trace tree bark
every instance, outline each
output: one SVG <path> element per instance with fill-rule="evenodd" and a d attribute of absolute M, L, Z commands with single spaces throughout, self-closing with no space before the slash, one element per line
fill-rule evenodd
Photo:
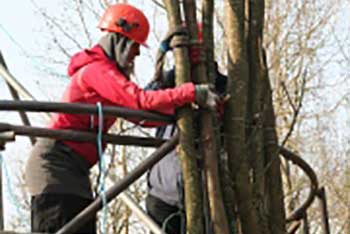
<path fill-rule="evenodd" d="M 200 186 L 200 174 L 197 163 L 197 158 L 198 154 L 195 149 L 194 144 L 193 119 L 193 115 L 190 107 L 183 107 L 178 110 L 178 119 L 177 123 L 180 133 L 180 145 L 178 150 L 181 161 L 184 180 L 185 201 L 187 233 L 196 234 L 203 234 L 202 200 Z M 175 62 L 176 84 L 178 85 L 190 81 L 190 71 L 188 55 L 188 51 L 186 47 L 178 47 L 173 49 L 173 51 L 175 58 Z M 163 0 L 165 6 L 168 14 L 168 18 L 170 27 L 180 27 L 182 22 L 180 12 L 179 0 Z"/>
<path fill-rule="evenodd" d="M 225 30 L 227 39 L 228 51 L 228 76 L 229 78 L 228 93 L 232 96 L 226 104 L 224 120 L 225 122 L 225 143 L 229 159 L 231 174 L 235 186 L 234 190 L 236 195 L 236 201 L 243 234 L 261 234 L 257 222 L 257 214 L 256 209 L 254 209 L 252 193 L 252 186 L 249 174 L 248 153 L 247 153 L 245 120 L 247 112 L 247 89 L 249 76 L 245 36 L 245 0 L 225 0 Z"/>
<path fill-rule="evenodd" d="M 214 233 L 223 234 L 229 233 L 227 218 L 225 212 L 219 179 L 218 166 L 218 159 L 219 153 L 215 135 L 215 130 L 213 124 L 214 114 L 208 110 L 201 110 L 199 118 L 200 124 L 200 136 L 201 140 L 200 147 L 200 152 L 202 153 L 204 161 L 204 165 L 210 212 L 210 219 L 213 225 Z M 209 0 L 203 2 L 206 7 L 205 9 L 211 8 L 211 11 L 207 11 L 203 12 L 203 16 L 207 16 L 206 21 L 206 27 L 202 34 L 206 36 L 202 38 L 205 42 L 200 45 L 198 43 L 198 30 L 196 16 L 196 5 L 194 0 L 187 0 L 183 2 L 186 24 L 189 30 L 190 40 L 195 44 L 189 46 L 202 47 L 200 60 L 198 65 L 195 65 L 192 69 L 193 79 L 200 83 L 213 83 L 215 77 L 213 76 L 208 79 L 207 73 L 213 75 L 214 71 L 214 61 L 212 56 L 209 62 L 209 60 L 205 62 L 210 65 L 206 71 L 204 62 L 205 58 L 203 53 L 208 53 L 207 46 L 208 44 L 212 45 L 210 48 L 213 49 L 212 25 L 213 2 Z M 211 41 L 209 36 L 211 32 Z"/>
<path fill-rule="evenodd" d="M 266 78 L 263 72 L 261 59 L 264 17 L 264 0 L 251 1 L 246 0 L 246 5 L 248 8 L 246 11 L 246 16 L 248 23 L 247 49 L 249 61 L 249 79 L 248 90 L 247 121 L 247 140 L 246 138 L 250 165 L 252 169 L 253 183 L 253 202 L 257 211 L 258 223 L 262 234 L 270 234 L 266 202 L 265 180 L 270 178 L 265 178 L 263 139 L 263 117 L 264 99 L 265 93 L 263 87 L 263 83 Z"/>
<path fill-rule="evenodd" d="M 278 141 L 275 122 L 276 118 L 273 107 L 272 92 L 268 75 L 267 70 L 267 65 L 265 52 L 262 49 L 262 56 L 263 66 L 265 74 L 264 84 L 264 88 L 266 91 L 266 98 L 265 102 L 264 115 L 264 146 L 266 174 L 266 187 L 268 202 L 267 206 L 269 211 L 269 226 L 272 234 L 282 234 L 286 233 L 286 217 L 283 197 L 284 197 L 282 180 L 280 168 L 280 163 Z"/>

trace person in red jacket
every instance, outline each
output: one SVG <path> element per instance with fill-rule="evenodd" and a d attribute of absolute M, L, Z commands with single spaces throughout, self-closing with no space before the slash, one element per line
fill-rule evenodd
<path fill-rule="evenodd" d="M 78 53 L 72 57 L 68 69 L 68 73 L 71 78 L 68 86 L 63 96 L 62 102 L 95 104 L 99 102 L 103 105 L 119 106 L 137 110 L 150 110 L 169 114 L 174 113 L 175 108 L 194 102 L 203 107 L 216 108 L 217 95 L 212 92 L 208 85 L 195 85 L 191 83 L 186 83 L 178 87 L 170 89 L 153 91 L 146 91 L 140 88 L 128 78 L 135 58 L 140 52 L 140 45 L 147 46 L 146 42 L 149 32 L 149 23 L 144 14 L 136 8 L 127 4 L 116 4 L 109 7 L 101 19 L 99 27 L 104 33 L 98 44 L 91 48 Z M 90 142 L 79 142 L 60 140 L 39 139 L 32 150 L 26 166 L 26 181 L 31 197 L 31 226 L 32 232 L 56 232 L 93 201 L 93 195 L 90 187 L 89 170 L 98 160 L 97 146 Z M 99 125 L 96 116 L 81 114 L 57 114 L 52 118 L 49 128 L 54 129 L 66 129 L 97 132 Z M 80 229 L 76 233 L 96 233 L 95 219 Z M 103 133 L 106 133 L 116 120 L 111 117 L 104 117 L 103 122 Z"/>

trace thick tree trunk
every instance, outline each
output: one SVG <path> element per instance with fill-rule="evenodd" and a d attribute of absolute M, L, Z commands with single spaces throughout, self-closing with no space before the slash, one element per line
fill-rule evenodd
<path fill-rule="evenodd" d="M 200 123 L 200 136 L 201 140 L 200 147 L 200 151 L 203 155 L 204 159 L 204 165 L 210 212 L 210 219 L 213 225 L 214 233 L 221 234 L 228 234 L 229 232 L 228 224 L 223 203 L 219 179 L 218 166 L 218 158 L 219 154 L 215 134 L 213 123 L 214 116 L 213 113 L 207 110 L 202 110 L 199 117 Z M 198 42 L 197 38 L 198 30 L 196 16 L 196 7 L 195 0 L 186 0 L 184 3 L 184 8 L 186 23 L 189 29 L 190 39 L 191 42 Z M 205 58 L 203 55 L 200 60 L 200 63 L 192 68 L 193 79 L 200 83 L 207 83 L 214 80 L 214 76 L 208 79 L 204 61 L 201 60 Z M 213 1 L 203 1 L 205 2 L 204 6 L 211 7 L 211 12 L 202 12 L 207 16 L 206 20 L 212 22 L 206 22 L 206 26 L 211 28 L 204 29 L 204 44 L 201 48 L 208 48 L 205 46 L 209 44 L 213 45 L 213 40 L 208 40 L 208 36 L 209 32 L 212 32 L 212 27 Z M 206 63 L 211 65 L 211 69 L 214 69 L 214 62 L 213 57 Z M 213 74 L 214 70 L 209 70 L 209 67 L 207 67 L 209 71 Z M 197 44 L 190 46 L 201 46 Z M 210 50 L 202 51 L 203 52 L 207 52 Z"/>
<path fill-rule="evenodd" d="M 266 91 L 265 99 L 264 118 L 264 144 L 266 175 L 266 187 L 268 203 L 267 205 L 269 213 L 269 225 L 271 234 L 282 234 L 286 233 L 286 217 L 283 197 L 284 197 L 282 180 L 280 168 L 280 164 L 278 141 L 275 122 L 276 119 L 273 106 L 272 96 L 272 92 L 268 75 L 266 67 L 267 67 L 266 58 L 263 49 L 262 58 L 264 66 L 265 75 L 264 84 L 264 88 Z"/>
<path fill-rule="evenodd" d="M 249 100 L 247 117 L 249 126 L 247 129 L 248 135 L 247 142 L 252 142 L 247 146 L 250 150 L 250 160 L 252 167 L 254 177 L 254 202 L 257 206 L 258 216 L 258 223 L 262 233 L 268 233 L 275 234 L 286 233 L 285 216 L 285 211 L 283 199 L 283 195 L 282 182 L 280 168 L 280 160 L 277 146 L 278 142 L 275 123 L 275 117 L 272 100 L 272 94 L 263 47 L 264 4 L 264 0 L 258 0 L 256 1 L 247 1 L 249 9 L 248 13 L 249 25 L 248 42 L 249 64 L 250 76 L 248 96 Z"/>
<path fill-rule="evenodd" d="M 178 116 L 179 118 L 177 122 L 180 133 L 180 142 L 179 153 L 183 171 L 185 195 L 185 202 L 187 229 L 187 233 L 196 234 L 203 234 L 202 200 L 201 197 L 202 194 L 200 188 L 200 175 L 197 163 L 197 153 L 194 147 L 193 116 L 190 107 L 184 107 L 178 110 Z M 173 50 L 175 61 L 176 84 L 178 85 L 190 81 L 190 69 L 189 65 L 188 52 L 186 47 L 178 47 Z M 180 6 L 178 0 L 163 0 L 164 4 L 166 8 L 170 27 L 179 27 L 181 24 Z"/>
<path fill-rule="evenodd" d="M 236 202 L 242 230 L 242 234 L 260 234 L 261 232 L 257 223 L 257 212 L 253 205 L 252 186 L 249 173 L 248 155 L 246 141 L 246 132 L 245 121 L 247 109 L 247 89 L 249 76 L 247 58 L 245 34 L 245 22 L 244 18 L 245 12 L 245 0 L 225 0 L 225 30 L 227 39 L 228 51 L 228 71 L 229 81 L 228 92 L 231 96 L 226 106 L 224 119 L 225 123 L 225 143 L 229 158 L 231 174 L 235 186 Z"/>
<path fill-rule="evenodd" d="M 270 234 L 267 209 L 266 205 L 267 203 L 266 199 L 265 182 L 265 169 L 263 142 L 263 121 L 264 95 L 263 83 L 266 78 L 262 68 L 261 56 L 264 16 L 264 0 L 251 1 L 246 0 L 246 5 L 248 8 L 246 12 L 249 26 L 247 42 L 247 47 L 249 62 L 249 75 L 247 117 L 247 137 L 246 141 L 248 146 L 249 160 L 253 173 L 253 195 L 254 203 L 257 209 L 258 223 L 262 234 Z"/>

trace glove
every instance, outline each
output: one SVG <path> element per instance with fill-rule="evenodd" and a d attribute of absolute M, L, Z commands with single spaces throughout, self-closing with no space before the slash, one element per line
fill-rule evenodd
<path fill-rule="evenodd" d="M 170 40 L 168 39 L 161 41 L 160 46 L 160 50 L 164 53 L 165 53 L 170 50 L 171 50 L 170 44 Z"/>
<path fill-rule="evenodd" d="M 214 92 L 211 90 L 213 90 L 213 86 L 208 84 L 201 84 L 199 85 L 195 85 L 195 96 L 196 102 L 200 107 L 205 108 L 206 108 L 212 111 L 216 111 L 216 106 L 220 99 L 218 95 Z"/>

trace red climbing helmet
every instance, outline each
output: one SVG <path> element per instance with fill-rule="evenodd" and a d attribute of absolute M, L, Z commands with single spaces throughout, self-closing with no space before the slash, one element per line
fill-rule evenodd
<path fill-rule="evenodd" d="M 127 4 L 115 4 L 108 7 L 102 17 L 98 25 L 98 26 L 102 31 L 115 32 L 119 33 L 140 44 L 146 47 L 148 47 L 146 43 L 150 28 L 149 23 L 145 15 L 138 9 L 131 5 Z"/>

